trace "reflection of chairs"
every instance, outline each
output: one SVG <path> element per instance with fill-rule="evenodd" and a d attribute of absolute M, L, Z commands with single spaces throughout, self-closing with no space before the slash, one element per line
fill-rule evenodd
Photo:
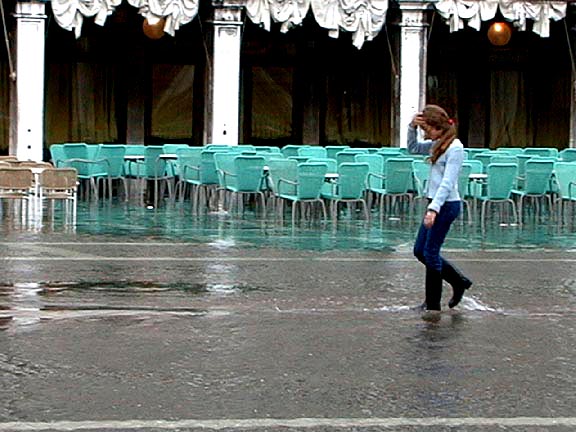
<path fill-rule="evenodd" d="M 338 166 L 338 178 L 333 184 L 331 190 L 322 192 L 322 196 L 330 201 L 330 212 L 333 220 L 336 221 L 338 214 L 338 205 L 345 202 L 349 208 L 351 203 L 361 203 L 363 208 L 366 221 L 369 217 L 367 205 L 364 196 L 369 169 L 368 164 L 352 162 L 353 163 L 343 163 Z"/>
<path fill-rule="evenodd" d="M 552 212 L 552 199 L 548 192 L 554 168 L 554 162 L 546 160 L 539 160 L 539 158 L 533 158 L 526 162 L 523 182 L 522 183 L 522 189 L 513 189 L 511 194 L 518 196 L 518 211 L 520 224 L 523 220 L 522 216 L 525 198 L 529 198 L 533 201 L 536 199 L 545 197 L 548 201 L 550 211 Z M 538 211 L 538 200 L 536 204 Z"/>
<path fill-rule="evenodd" d="M 321 207 L 324 220 L 327 217 L 325 204 L 321 198 L 321 193 L 322 187 L 325 181 L 325 176 L 327 172 L 327 165 L 324 163 L 318 163 L 308 162 L 299 164 L 297 168 L 296 180 L 294 181 L 283 178 L 278 179 L 278 196 L 280 199 L 287 200 L 292 202 L 292 223 L 295 222 L 298 204 L 300 204 L 301 213 L 304 214 L 303 204 L 308 204 L 319 203 Z"/>
<path fill-rule="evenodd" d="M 487 168 L 487 176 L 485 188 L 482 194 L 476 198 L 482 201 L 481 214 L 481 227 L 485 226 L 486 211 L 489 205 L 493 203 L 498 203 L 502 210 L 503 204 L 509 204 L 513 214 L 515 223 L 518 223 L 518 220 L 515 203 L 511 198 L 517 168 L 515 164 L 490 164 Z M 500 216 L 503 216 L 501 211 Z"/>
<path fill-rule="evenodd" d="M 76 210 L 77 188 L 78 179 L 76 170 L 72 168 L 54 168 L 50 169 L 45 169 L 39 174 L 38 187 L 40 201 L 46 200 L 51 201 L 52 206 L 56 200 L 64 203 L 66 214 L 72 213 L 73 221 L 76 221 Z"/>

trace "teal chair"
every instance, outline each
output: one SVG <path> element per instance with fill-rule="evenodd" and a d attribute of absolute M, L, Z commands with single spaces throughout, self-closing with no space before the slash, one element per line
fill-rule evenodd
<path fill-rule="evenodd" d="M 380 192 L 384 187 L 384 158 L 378 154 L 357 154 L 355 157 L 355 162 L 363 163 L 367 163 L 369 167 L 369 171 L 367 179 L 367 204 L 369 209 L 372 209 L 372 202 L 374 198 L 379 196 Z"/>
<path fill-rule="evenodd" d="M 427 190 L 428 180 L 430 172 L 430 163 L 420 159 L 415 159 L 417 160 L 412 160 L 413 182 L 412 189 L 414 193 L 413 196 L 413 204 L 415 204 L 415 201 L 420 200 L 425 203 L 427 196 Z"/>
<path fill-rule="evenodd" d="M 327 152 L 325 148 L 324 147 L 316 146 L 308 146 L 310 147 L 299 148 L 298 151 L 298 156 L 304 156 L 310 158 L 326 158 L 327 156 Z"/>
<path fill-rule="evenodd" d="M 538 199 L 546 198 L 551 214 L 552 212 L 552 198 L 548 193 L 554 169 L 554 162 L 550 160 L 542 160 L 539 158 L 533 158 L 526 162 L 525 171 L 525 176 L 522 189 L 513 189 L 512 194 L 518 198 L 518 212 L 519 222 L 522 223 L 523 221 L 524 199 L 528 198 L 535 202 L 537 207 L 536 214 L 539 208 Z"/>
<path fill-rule="evenodd" d="M 375 190 L 380 196 L 380 216 L 383 218 L 385 214 L 391 214 L 397 199 L 406 199 L 408 202 L 408 209 L 410 217 L 412 216 L 413 196 L 411 190 L 413 183 L 413 161 L 411 158 L 397 157 L 387 158 L 384 164 L 384 187 L 380 190 Z M 369 173 L 369 182 L 371 176 Z"/>
<path fill-rule="evenodd" d="M 278 157 L 267 160 L 268 173 L 266 179 L 269 191 L 272 196 L 270 200 L 273 209 L 277 209 L 280 216 L 283 210 L 283 201 L 279 196 L 279 183 L 281 179 L 293 182 L 297 182 L 297 173 L 298 161 Z"/>
<path fill-rule="evenodd" d="M 469 204 L 471 199 L 473 206 L 473 215 L 476 215 L 477 211 L 477 198 L 482 195 L 482 192 L 485 185 L 485 182 L 481 180 L 479 181 L 470 179 L 465 195 L 462 198 L 467 200 Z M 484 168 L 481 162 L 477 160 L 465 160 L 464 162 L 471 167 L 470 174 L 484 174 Z"/>
<path fill-rule="evenodd" d="M 524 148 L 518 147 L 499 147 L 494 150 L 498 152 L 503 152 L 510 155 L 515 156 L 519 154 L 523 154 L 524 150 Z"/>
<path fill-rule="evenodd" d="M 264 158 L 260 156 L 246 155 L 242 154 L 235 157 L 232 161 L 232 172 L 225 176 L 226 187 L 231 193 L 231 209 L 235 201 L 241 211 L 244 207 L 244 197 L 254 196 L 259 197 L 262 205 L 262 212 L 265 217 L 266 211 L 266 203 L 264 191 L 265 179 L 264 169 L 266 162 Z"/>
<path fill-rule="evenodd" d="M 557 158 L 559 154 L 559 152 L 557 148 L 540 147 L 527 147 L 529 148 L 525 148 L 523 154 L 528 155 L 534 156 L 549 157 Z"/>
<path fill-rule="evenodd" d="M 137 174 L 138 166 L 136 162 L 144 159 L 144 153 L 146 146 L 138 144 L 125 144 L 124 146 L 126 151 L 125 152 L 124 173 L 125 177 L 132 178 L 137 178 Z"/>
<path fill-rule="evenodd" d="M 167 164 L 166 160 L 160 157 L 164 152 L 163 146 L 146 146 L 144 149 L 144 159 L 136 161 L 131 164 L 131 168 L 132 174 L 139 180 L 139 194 L 142 204 L 144 201 L 144 196 L 148 187 L 148 182 L 153 182 L 154 206 L 156 209 L 163 193 L 161 189 L 162 183 L 166 185 L 169 193 L 169 198 L 174 197 L 172 182 L 175 178 L 167 170 Z"/>
<path fill-rule="evenodd" d="M 378 149 L 377 148 L 377 153 L 389 154 L 391 153 L 397 156 L 405 154 L 405 153 L 402 148 L 398 147 L 382 147 Z"/>
<path fill-rule="evenodd" d="M 467 156 L 466 160 L 467 159 L 470 160 L 474 159 L 476 155 L 486 152 L 490 152 L 491 150 L 487 148 L 472 148 L 466 147 L 468 148 L 464 148 L 464 151 Z"/>
<path fill-rule="evenodd" d="M 236 187 L 237 179 L 235 173 L 234 175 L 235 169 L 234 160 L 243 153 L 240 152 L 222 152 L 214 154 L 214 161 L 218 179 L 218 186 L 216 190 L 219 196 L 219 202 L 221 202 L 223 208 L 226 208 L 231 200 L 232 193 Z"/>
<path fill-rule="evenodd" d="M 336 173 L 337 171 L 337 163 L 335 159 L 329 158 L 311 158 L 306 161 L 312 163 L 322 163 L 326 164 L 327 168 L 327 173 Z"/>
<path fill-rule="evenodd" d="M 471 206 L 469 201 L 469 197 L 471 197 L 470 188 L 470 174 L 472 173 L 473 165 L 464 160 L 461 168 L 458 181 L 458 189 L 462 202 L 463 209 L 463 214 L 465 209 L 466 213 L 468 222 L 471 223 L 472 221 L 472 215 Z"/>
<path fill-rule="evenodd" d="M 487 167 L 492 161 L 492 157 L 497 156 L 502 156 L 502 154 L 496 154 L 499 152 L 491 151 L 485 151 L 481 153 L 479 153 L 474 155 L 472 159 L 476 160 L 481 162 L 483 166 L 483 173 L 486 173 Z"/>
<path fill-rule="evenodd" d="M 338 206 L 342 203 L 346 203 L 350 209 L 350 203 L 358 203 L 362 204 L 365 219 L 368 220 L 369 216 L 367 205 L 364 195 L 367 188 L 367 182 L 369 167 L 367 163 L 346 162 L 338 165 L 338 177 L 331 187 L 330 191 L 322 191 L 322 197 L 328 200 L 330 204 L 330 213 L 333 221 L 336 221 L 338 217 Z"/>
<path fill-rule="evenodd" d="M 180 170 L 180 175 L 175 188 L 175 199 L 179 198 L 181 202 L 183 202 L 187 193 L 188 189 L 190 189 L 189 193 L 192 209 L 197 211 L 197 194 L 200 182 L 201 153 L 203 149 L 202 147 L 190 147 L 185 149 L 183 148 L 176 150 L 176 153 Z"/>
<path fill-rule="evenodd" d="M 576 203 L 576 161 L 574 162 L 557 162 L 555 166 L 554 179 L 557 186 L 558 194 L 555 201 L 559 223 L 564 223 L 565 204 L 572 206 Z"/>
<path fill-rule="evenodd" d="M 510 163 L 517 164 L 517 160 L 516 156 L 509 154 L 505 154 L 502 151 L 503 155 L 496 155 L 492 156 L 491 161 L 491 163 Z"/>
<path fill-rule="evenodd" d="M 124 175 L 124 167 L 126 147 L 123 145 L 114 145 L 102 144 L 99 148 L 96 158 L 99 160 L 105 161 L 106 175 L 99 178 L 99 179 L 107 181 L 108 191 L 108 195 L 111 200 L 112 196 L 112 188 L 114 180 L 119 180 L 123 187 L 125 199 L 126 201 L 129 195 L 127 179 Z"/>
<path fill-rule="evenodd" d="M 64 165 L 63 164 L 63 163 L 66 158 L 64 151 L 64 145 L 62 144 L 52 144 L 50 147 L 51 161 L 53 166 L 57 168 Z"/>
<path fill-rule="evenodd" d="M 307 162 L 298 164 L 295 181 L 280 178 L 278 182 L 278 195 L 279 199 L 292 202 L 292 207 L 291 212 L 292 222 L 294 225 L 296 217 L 298 205 L 300 205 L 301 213 L 305 214 L 303 207 L 305 205 L 320 204 L 324 221 L 327 217 L 326 207 L 321 196 L 322 187 L 325 182 L 325 178 L 328 168 L 326 163 Z"/>
<path fill-rule="evenodd" d="M 326 156 L 327 158 L 336 160 L 336 154 L 340 152 L 351 148 L 348 146 L 326 146 L 325 148 L 327 153 Z"/>
<path fill-rule="evenodd" d="M 366 151 L 362 150 L 349 149 L 340 152 L 336 154 L 336 160 L 339 167 L 342 163 L 354 163 L 356 155 L 363 154 L 368 154 Z"/>
<path fill-rule="evenodd" d="M 100 177 L 106 177 L 106 161 L 96 159 L 95 154 L 98 149 L 97 145 L 90 145 L 83 143 L 69 143 L 63 145 L 64 159 L 59 167 L 66 167 L 76 169 L 79 181 L 82 186 L 85 198 L 88 199 L 91 197 L 98 199 L 98 190 L 97 179 Z"/>
<path fill-rule="evenodd" d="M 568 148 L 559 152 L 559 159 L 563 162 L 572 162 L 576 161 L 576 148 Z"/>
<path fill-rule="evenodd" d="M 172 159 L 166 159 L 167 168 L 167 172 L 170 176 L 175 177 L 180 176 L 179 163 L 177 156 L 177 150 L 190 148 L 189 144 L 164 144 L 163 147 L 164 154 L 176 156 Z"/>
<path fill-rule="evenodd" d="M 486 218 L 486 212 L 493 203 L 499 204 L 500 208 L 500 216 L 502 218 L 504 205 L 509 205 L 513 215 L 514 223 L 518 224 L 518 217 L 515 204 L 511 197 L 516 175 L 517 166 L 514 164 L 489 164 L 486 170 L 487 178 L 485 188 L 480 196 L 476 197 L 482 202 L 481 213 L 481 226 L 485 228 Z"/>
<path fill-rule="evenodd" d="M 212 147 L 209 149 L 204 149 L 201 153 L 200 176 L 200 183 L 197 189 L 197 200 L 198 209 L 203 208 L 216 208 L 218 201 L 217 189 L 219 188 L 219 180 L 214 157 L 216 153 L 229 152 L 228 146 L 220 146 L 216 147 Z"/>
<path fill-rule="evenodd" d="M 299 149 L 304 148 L 309 146 L 305 145 L 302 145 L 288 144 L 281 148 L 281 153 L 287 158 L 291 156 L 299 156 Z"/>

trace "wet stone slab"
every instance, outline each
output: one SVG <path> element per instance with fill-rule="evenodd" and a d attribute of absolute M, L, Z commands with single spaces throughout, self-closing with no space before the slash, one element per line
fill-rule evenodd
<path fill-rule="evenodd" d="M 446 254 L 476 282 L 456 311 L 445 311 L 437 317 L 424 317 L 413 308 L 422 301 L 424 269 L 410 254 L 415 224 L 351 224 L 340 227 L 279 227 L 268 221 L 236 220 L 199 221 L 179 212 L 150 217 L 135 210 L 132 232 L 126 220 L 127 212 L 120 208 L 111 212 L 90 213 L 90 223 L 82 222 L 73 230 L 45 229 L 35 232 L 6 229 L 0 252 L 0 431 L 6 422 L 101 421 L 96 430 L 122 431 L 106 421 L 144 421 L 137 430 L 154 430 L 153 420 L 212 419 L 254 419 L 253 426 L 223 426 L 220 430 L 297 430 L 320 431 L 360 430 L 443 431 L 568 431 L 574 426 L 532 423 L 394 425 L 388 418 L 558 418 L 574 416 L 576 373 L 576 262 L 569 228 L 528 227 L 503 230 L 501 226 L 485 237 L 469 226 L 455 227 L 446 243 Z M 314 424 L 306 426 L 258 425 L 257 419 L 385 419 L 377 425 Z M 198 425 L 173 425 L 169 430 L 202 430 Z M 445 286 L 444 304 L 451 295 L 450 287 Z M 539 234 L 530 242 L 530 230 Z"/>

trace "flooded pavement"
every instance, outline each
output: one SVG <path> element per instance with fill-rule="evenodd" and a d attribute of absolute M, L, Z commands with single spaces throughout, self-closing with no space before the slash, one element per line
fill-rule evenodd
<path fill-rule="evenodd" d="M 574 227 L 531 223 L 521 227 L 493 226 L 483 233 L 475 226 L 456 224 L 446 243 L 446 254 L 476 282 L 459 307 L 451 311 L 445 306 L 452 292 L 445 284 L 443 313 L 426 318 L 412 308 L 422 301 L 424 269 L 410 254 L 417 221 L 341 221 L 337 225 L 297 224 L 222 214 L 194 216 L 176 209 L 147 210 L 120 206 L 80 207 L 77 226 L 71 227 L 58 221 L 23 227 L 4 220 L 0 253 L 0 432 L 21 430 L 178 431 L 210 429 L 222 430 L 415 431 L 576 431 L 576 357 L 576 255 Z"/>

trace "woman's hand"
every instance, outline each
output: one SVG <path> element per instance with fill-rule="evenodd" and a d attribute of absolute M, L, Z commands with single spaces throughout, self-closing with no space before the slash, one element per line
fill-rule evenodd
<path fill-rule="evenodd" d="M 423 223 L 426 228 L 428 228 L 432 227 L 435 221 L 437 214 L 435 211 L 431 210 L 427 210 L 424 216 Z"/>
<path fill-rule="evenodd" d="M 412 123 L 411 121 L 410 126 L 414 128 L 416 127 L 425 125 L 425 121 L 423 116 L 422 113 L 417 113 L 413 118 Z"/>

